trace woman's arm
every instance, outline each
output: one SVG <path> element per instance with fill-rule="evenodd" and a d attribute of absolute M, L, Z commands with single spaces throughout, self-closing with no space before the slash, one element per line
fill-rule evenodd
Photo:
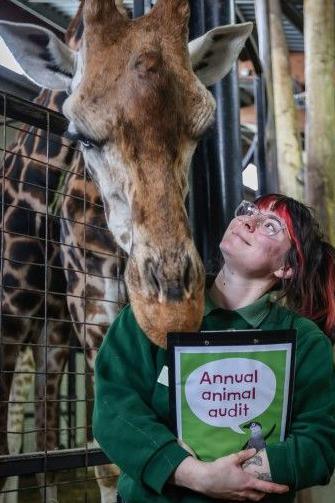
<path fill-rule="evenodd" d="M 157 493 L 161 493 L 166 482 L 181 461 L 190 455 L 179 446 L 174 435 L 154 411 L 151 404 L 153 392 L 156 385 L 157 377 L 155 356 L 158 350 L 153 346 L 137 324 L 131 310 L 128 306 L 118 316 L 106 335 L 97 357 L 95 369 L 95 397 L 93 419 L 93 433 L 106 455 L 136 482 L 149 488 Z"/>
<path fill-rule="evenodd" d="M 287 484 L 296 490 L 328 483 L 334 469 L 335 459 L 335 385 L 332 350 L 329 341 L 311 321 L 301 318 L 298 323 L 298 338 L 295 381 L 293 401 L 293 411 L 290 432 L 286 440 L 266 447 L 272 480 L 278 483 Z"/>
<path fill-rule="evenodd" d="M 265 449 L 259 451 L 242 464 L 242 469 L 246 472 L 260 480 L 272 481 L 271 473 L 270 468 L 268 457 Z"/>
<path fill-rule="evenodd" d="M 267 481 L 259 480 L 242 469 L 242 465 L 255 455 L 255 449 L 251 449 L 220 458 L 213 462 L 203 462 L 190 457 L 181 462 L 171 478 L 170 482 L 180 486 L 186 487 L 198 492 L 202 493 L 214 499 L 241 500 L 241 498 L 253 501 L 259 501 L 267 494 L 283 494 L 290 489 L 286 486 L 272 483 Z"/>

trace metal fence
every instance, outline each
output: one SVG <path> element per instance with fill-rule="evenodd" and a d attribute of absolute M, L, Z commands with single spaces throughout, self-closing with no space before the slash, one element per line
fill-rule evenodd
<path fill-rule="evenodd" d="M 98 448 L 89 447 L 92 437 L 90 423 L 93 396 L 91 379 L 95 353 L 112 318 L 110 313 L 116 313 L 126 300 L 122 276 L 125 258 L 123 253 L 111 244 L 111 236 L 106 226 L 102 203 L 83 166 L 79 151 L 62 135 L 66 127 L 66 120 L 58 113 L 5 94 L 0 94 L 0 112 L 2 116 L 0 149 L 1 167 L 1 214 L 2 230 L 1 255 L 1 281 L 2 289 L 0 327 L 1 376 L 1 439 L 0 476 L 26 475 L 24 498 L 38 498 L 36 491 L 38 484 L 45 501 L 49 482 L 53 477 L 45 477 L 40 484 L 26 477 L 30 474 L 85 468 L 84 473 L 72 475 L 68 484 L 86 485 L 95 476 L 87 472 L 88 467 L 108 462 Z M 107 295 L 104 285 L 107 281 L 113 292 Z M 90 313 L 99 310 L 99 324 Z M 5 456 L 7 440 L 10 454 Z M 66 486 L 68 473 L 62 483 Z M 74 282 L 81 283 L 79 288 L 74 286 Z"/>

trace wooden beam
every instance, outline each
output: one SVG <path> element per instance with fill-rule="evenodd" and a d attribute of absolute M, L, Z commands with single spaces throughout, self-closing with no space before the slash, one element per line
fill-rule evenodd
<path fill-rule="evenodd" d="M 333 245 L 335 245 L 335 183 L 334 170 L 335 148 L 335 94 L 334 77 L 335 29 L 334 25 L 335 9 L 334 0 L 305 0 L 304 6 L 305 26 L 305 72 L 306 94 L 306 151 L 307 155 L 306 178 L 306 202 L 314 207 L 328 237 Z"/>
<path fill-rule="evenodd" d="M 299 181 L 299 176 L 303 168 L 300 136 L 293 92 L 293 81 L 291 76 L 288 49 L 282 23 L 282 16 L 280 0 L 269 0 L 270 29 L 274 98 L 275 120 L 277 144 L 277 154 L 280 192 L 300 200 L 303 198 L 303 192 L 302 185 Z"/>

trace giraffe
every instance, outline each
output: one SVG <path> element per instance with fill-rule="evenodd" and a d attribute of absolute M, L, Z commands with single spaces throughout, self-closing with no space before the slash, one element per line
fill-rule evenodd
<path fill-rule="evenodd" d="M 42 86 L 71 91 L 63 110 L 70 120 L 69 134 L 82 141 L 86 165 L 100 192 L 108 225 L 118 243 L 130 256 L 127 267 L 128 290 L 136 316 L 142 327 L 157 344 L 164 345 L 165 333 L 170 330 L 191 329 L 198 325 L 203 310 L 203 270 L 193 244 L 187 222 L 184 201 L 187 190 L 187 169 L 198 139 L 211 122 L 215 103 L 203 84 L 210 85 L 227 74 L 251 30 L 251 24 L 218 28 L 191 43 L 189 53 L 186 47 L 188 5 L 186 1 L 160 0 L 148 15 L 132 22 L 120 15 L 113 1 L 87 1 L 85 2 L 83 43 L 77 54 L 62 44 L 47 30 L 2 22 L 1 33 L 26 73 Z M 68 293 L 81 292 L 76 298 L 85 298 L 88 289 L 78 272 L 87 270 L 81 266 L 87 262 L 87 252 L 69 254 L 66 243 L 83 243 L 83 227 L 71 225 L 64 219 L 61 224 L 62 245 L 61 257 L 65 270 Z M 107 321 L 100 305 L 93 309 L 93 302 L 71 302 L 68 294 L 68 305 L 73 320 L 85 320 L 89 303 L 92 310 L 92 320 Z M 89 359 L 93 363 L 98 336 L 94 330 L 83 338 Z M 71 186 L 77 195 L 86 192 L 97 198 L 95 190 L 77 177 Z M 81 210 L 70 202 L 62 204 L 62 214 L 77 216 Z M 102 290 L 89 283 L 93 298 L 98 298 Z M 92 241 L 98 244 L 94 251 L 101 252 L 101 240 L 92 235 Z M 43 55 L 35 44 L 36 39 L 46 46 Z M 97 270 L 93 259 L 91 271 Z M 21 38 L 20 45 L 16 44 L 17 37 Z M 89 215 L 86 210 L 82 222 Z"/>
<path fill-rule="evenodd" d="M 158 345 L 165 346 L 166 332 L 197 329 L 201 321 L 204 307 L 204 271 L 192 239 L 184 204 L 187 188 L 187 172 L 197 141 L 212 121 L 215 108 L 214 99 L 205 86 L 221 78 L 231 68 L 252 28 L 252 23 L 214 30 L 192 44 L 190 53 L 187 49 L 189 6 L 187 0 L 159 0 L 147 15 L 131 21 L 120 13 L 113 0 L 86 0 L 84 6 L 84 25 L 83 42 L 78 52 L 71 51 L 46 30 L 39 30 L 46 48 L 41 58 L 34 48 L 32 38 L 27 36 L 27 30 L 21 29 L 21 47 L 13 41 L 15 32 L 8 23 L 2 25 L 2 34 L 27 75 L 45 87 L 69 90 L 69 95 L 63 106 L 63 111 L 69 121 L 69 135 L 82 142 L 85 163 L 101 194 L 108 225 L 118 243 L 129 255 L 125 275 L 128 292 L 137 320 L 148 336 Z"/>

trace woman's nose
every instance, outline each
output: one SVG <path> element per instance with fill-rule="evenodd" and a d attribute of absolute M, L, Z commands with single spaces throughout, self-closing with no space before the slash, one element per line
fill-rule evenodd
<path fill-rule="evenodd" d="M 258 224 L 257 219 L 257 218 L 253 216 L 249 216 L 245 219 L 244 224 L 245 228 L 246 227 L 249 232 L 254 232 Z"/>

